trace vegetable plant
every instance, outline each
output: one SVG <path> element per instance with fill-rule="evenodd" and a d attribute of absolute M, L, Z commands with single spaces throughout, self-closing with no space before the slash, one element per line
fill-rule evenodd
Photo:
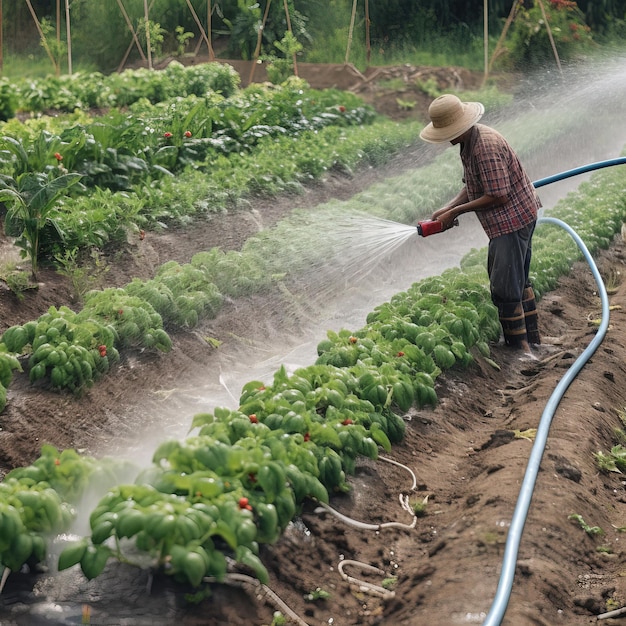
<path fill-rule="evenodd" d="M 89 535 L 67 546 L 58 560 L 61 570 L 78 564 L 89 579 L 98 576 L 111 558 L 132 563 L 135 549 L 148 556 L 158 570 L 196 588 L 207 578 L 222 580 L 229 560 L 250 567 L 262 582 L 268 576 L 260 557 L 259 544 L 275 542 L 309 497 L 326 503 L 332 494 L 347 490 L 358 456 L 376 459 L 380 449 L 387 451 L 405 435 L 404 412 L 436 402 L 435 380 L 449 367 L 468 367 L 479 354 L 489 354 L 489 342 L 499 335 L 497 313 L 490 301 L 484 269 L 478 267 L 475 253 L 463 265 L 422 281 L 375 308 L 368 316 L 364 327 L 330 332 L 318 347 L 319 360 L 288 375 L 282 366 L 270 382 L 250 381 L 242 387 L 238 409 L 219 408 L 194 416 L 187 439 L 165 441 L 154 452 L 152 466 L 142 471 L 134 483 L 109 486 L 91 514 Z M 190 268 L 170 263 L 161 272 L 165 282 L 135 283 L 132 294 L 124 289 L 92 293 L 81 313 L 52 309 L 45 318 L 5 331 L 0 347 L 8 357 L 3 380 L 8 382 L 19 355 L 32 348 L 29 360 L 40 369 L 63 362 L 61 337 L 68 345 L 65 354 L 80 363 L 86 344 L 108 357 L 109 346 L 159 330 L 159 307 L 166 309 L 174 301 L 177 282 L 193 290 L 209 281 L 212 261 L 221 256 L 202 254 Z M 56 519 L 61 529 L 67 521 L 62 513 L 31 517 L 26 507 L 13 500 L 13 481 L 0 490 L 0 503 L 7 530 L 0 558 L 13 569 L 24 559 L 39 559 L 44 552 L 38 535 Z M 17 469 L 9 478 L 26 481 L 31 490 L 45 492 L 45 505 L 60 511 L 82 489 L 81 482 L 67 484 L 54 469 L 68 460 L 80 467 L 80 454 L 46 449 L 34 466 Z M 597 217 L 598 205 L 588 201 L 596 186 L 587 187 L 586 203 L 576 197 L 574 218 L 591 223 L 587 237 L 598 244 L 621 224 L 623 183 L 611 176 L 600 201 L 605 214 Z M 620 198 L 607 209 L 612 191 Z M 43 481 L 51 485 L 58 498 L 46 491 Z M 601 236 L 592 230 L 597 222 Z M 564 271 L 561 263 L 554 272 Z M 582 525 L 580 516 L 571 516 Z"/>
<path fill-rule="evenodd" d="M 32 276 L 36 281 L 38 272 L 40 242 L 46 226 L 50 225 L 54 227 L 60 237 L 62 236 L 57 224 L 51 216 L 53 210 L 60 197 L 68 193 L 69 188 L 77 184 L 82 176 L 68 173 L 58 175 L 55 171 L 45 172 L 24 172 L 15 179 L 3 176 L 0 180 L 0 201 L 6 202 L 10 207 L 7 216 L 10 232 L 15 232 L 18 236 L 16 244 L 22 248 L 23 255 L 30 259 Z"/>

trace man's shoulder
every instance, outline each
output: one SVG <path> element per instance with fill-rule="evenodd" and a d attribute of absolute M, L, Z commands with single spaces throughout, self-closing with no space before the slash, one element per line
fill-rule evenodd
<path fill-rule="evenodd" d="M 497 130 L 489 126 L 482 124 L 476 124 L 476 132 L 474 145 L 480 150 L 487 150 L 491 151 L 496 150 L 506 153 L 511 153 L 514 151 L 505 137 Z"/>
<path fill-rule="evenodd" d="M 480 138 L 487 140 L 491 140 L 504 141 L 506 144 L 506 140 L 501 133 L 492 127 L 484 124 L 476 124 L 477 133 Z"/>

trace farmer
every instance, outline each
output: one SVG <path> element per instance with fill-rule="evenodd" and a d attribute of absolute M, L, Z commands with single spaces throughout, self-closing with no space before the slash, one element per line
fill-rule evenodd
<path fill-rule="evenodd" d="M 524 352 L 529 358 L 534 358 L 531 348 L 541 344 L 534 293 L 529 281 L 529 268 L 531 259 L 532 237 L 541 203 L 529 178 L 515 153 L 504 137 L 492 128 L 478 123 L 484 112 L 484 106 L 478 102 L 463 102 L 454 95 L 446 94 L 435 99 L 429 106 L 430 123 L 419 133 L 422 139 L 431 143 L 449 143 L 460 146 L 460 155 L 464 171 L 463 181 L 465 186 L 448 204 L 433 213 L 432 218 L 442 222 L 444 231 L 462 214 L 474 211 L 489 239 L 487 267 L 492 301 L 497 306 L 505 343 Z"/>

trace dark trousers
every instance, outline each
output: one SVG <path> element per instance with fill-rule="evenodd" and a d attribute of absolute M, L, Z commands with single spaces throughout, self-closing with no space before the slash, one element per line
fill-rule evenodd
<path fill-rule="evenodd" d="M 491 298 L 498 310 L 505 341 L 508 345 L 517 346 L 525 340 L 532 344 L 540 344 L 535 297 L 529 279 L 529 271 L 532 253 L 532 237 L 535 226 L 534 222 L 517 231 L 494 238 L 489 242 L 487 268 L 490 281 Z"/>

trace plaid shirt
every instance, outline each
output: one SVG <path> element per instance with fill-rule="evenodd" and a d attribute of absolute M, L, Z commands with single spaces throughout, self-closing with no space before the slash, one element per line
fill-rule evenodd
<path fill-rule="evenodd" d="M 500 198 L 506 195 L 507 199 L 503 204 L 475 212 L 489 239 L 516 231 L 537 219 L 537 211 L 542 206 L 533 185 L 515 153 L 503 136 L 490 127 L 477 123 L 473 128 L 469 140 L 461 146 L 461 158 L 464 170 L 464 180 L 469 200 L 473 200 L 485 195 Z"/>

